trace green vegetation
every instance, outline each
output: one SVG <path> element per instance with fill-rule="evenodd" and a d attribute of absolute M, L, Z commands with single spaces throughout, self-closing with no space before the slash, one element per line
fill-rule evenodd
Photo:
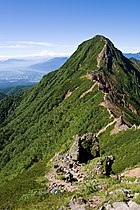
<path fill-rule="evenodd" d="M 109 128 L 106 132 L 101 135 L 99 139 L 100 139 L 101 153 L 105 155 L 108 155 L 113 154 L 116 160 L 115 161 L 113 165 L 113 168 L 114 172 L 118 173 L 124 170 L 129 167 L 136 165 L 138 163 L 140 163 L 140 149 L 139 151 L 140 145 L 140 130 L 130 129 L 126 131 L 119 132 L 118 134 L 110 136 L 110 130 Z"/>
<path fill-rule="evenodd" d="M 34 85 L 31 85 L 27 86 L 20 86 L 10 87 L 2 89 L 0 89 L 1 93 L 2 93 L 6 95 L 13 95 L 24 91 L 27 90 L 27 89 L 32 87 Z"/>
<path fill-rule="evenodd" d="M 5 97 L 7 96 L 3 93 L 1 91 L 0 94 L 0 100 L 4 98 Z"/>
<path fill-rule="evenodd" d="M 103 94 L 96 85 L 91 92 L 80 98 L 80 96 L 90 88 L 95 83 L 87 78 L 85 73 L 97 70 L 97 57 L 105 45 L 104 40 L 100 35 L 81 44 L 77 50 L 63 66 L 58 70 L 54 71 L 43 77 L 39 84 L 21 93 L 7 97 L 0 101 L 0 182 L 1 186 L 0 191 L 0 209 L 5 208 L 9 205 L 9 209 L 17 209 L 21 207 L 24 209 L 30 209 L 45 208 L 50 209 L 53 203 L 55 209 L 65 202 L 69 200 L 72 194 L 64 192 L 65 199 L 63 202 L 63 194 L 59 194 L 55 196 L 49 194 L 46 188 L 46 183 L 43 177 L 47 171 L 46 167 L 48 160 L 63 148 L 67 151 L 72 143 L 71 138 L 77 134 L 80 136 L 87 132 L 97 133 L 102 128 L 112 121 L 106 108 L 100 105 L 104 98 Z M 139 112 L 140 108 L 139 99 L 139 72 L 136 66 L 135 66 L 111 45 L 110 55 L 116 67 L 116 71 L 112 70 L 109 64 L 109 70 L 102 60 L 102 67 L 99 71 L 103 72 L 107 81 L 114 81 L 110 84 L 113 86 L 114 95 L 110 95 L 111 100 L 115 105 L 112 112 L 117 115 L 123 113 L 125 121 L 129 124 L 139 124 L 140 120 Z M 108 130 L 99 136 L 102 154 L 113 154 L 116 159 L 114 166 L 114 171 L 119 172 L 140 162 L 139 158 L 140 156 L 138 148 L 140 148 L 140 130 L 129 130 L 125 132 L 120 132 L 119 134 L 110 136 L 110 126 Z M 95 193 L 96 187 L 89 184 L 84 187 L 84 193 Z M 124 94 L 127 106 L 124 106 L 121 101 Z M 68 92 L 73 93 L 67 98 L 65 98 Z M 137 112 L 130 110 L 131 105 Z M 57 205 L 55 201 L 57 198 Z"/>

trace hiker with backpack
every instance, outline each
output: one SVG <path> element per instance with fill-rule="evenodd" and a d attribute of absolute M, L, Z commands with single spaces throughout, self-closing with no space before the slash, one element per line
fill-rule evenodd
<path fill-rule="evenodd" d="M 72 182 L 73 178 L 73 174 L 69 171 L 66 175 L 66 181 L 73 183 Z"/>

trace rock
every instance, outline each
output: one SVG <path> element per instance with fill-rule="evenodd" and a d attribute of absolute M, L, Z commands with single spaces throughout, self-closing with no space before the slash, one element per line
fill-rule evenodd
<path fill-rule="evenodd" d="M 140 210 L 140 205 L 139 205 L 132 201 L 127 202 L 129 203 L 121 202 L 114 202 L 112 205 L 108 203 L 106 203 L 99 209 L 102 210 Z"/>
<path fill-rule="evenodd" d="M 77 161 L 81 160 L 80 159 L 81 151 L 82 148 L 81 147 L 81 142 L 79 137 L 77 136 L 76 135 L 75 140 L 69 151 L 69 153 L 72 158 L 72 160 Z"/>
<path fill-rule="evenodd" d="M 72 158 L 72 160 L 77 161 L 81 163 L 83 163 L 87 162 L 87 161 L 100 156 L 100 149 L 98 140 L 95 134 L 90 133 L 86 133 L 81 137 L 76 136 L 74 142 L 69 151 L 69 153 Z"/>
<path fill-rule="evenodd" d="M 123 202 L 114 202 L 112 205 L 115 210 L 130 210 L 127 204 Z"/>
<path fill-rule="evenodd" d="M 123 130 L 127 130 L 129 127 L 124 123 L 123 118 L 121 115 L 117 120 L 113 130 L 111 132 L 111 136 L 113 134 L 117 134 L 119 132 Z"/>
<path fill-rule="evenodd" d="M 131 190 L 125 189 L 122 190 L 122 191 L 128 199 L 135 197 L 134 196 L 134 194 L 132 194 Z"/>
<path fill-rule="evenodd" d="M 112 204 L 106 203 L 105 203 L 103 207 L 105 208 L 102 210 L 112 210 L 113 209 L 111 205 Z"/>
<path fill-rule="evenodd" d="M 140 205 L 139 205 L 132 201 L 130 201 L 128 202 L 129 210 L 140 210 Z"/>
<path fill-rule="evenodd" d="M 110 156 L 106 156 L 106 166 L 104 167 L 106 167 L 105 171 L 106 169 L 105 174 L 109 176 L 111 174 L 112 170 L 112 165 L 114 161 L 114 158 L 111 154 Z"/>
<path fill-rule="evenodd" d="M 102 206 L 98 209 L 101 210 L 108 210 L 103 206 Z"/>
<path fill-rule="evenodd" d="M 73 196 L 70 201 L 69 204 L 70 209 L 73 210 L 86 210 L 86 207 L 85 202 L 82 202 L 82 204 L 78 204 L 78 202 L 76 196 Z"/>

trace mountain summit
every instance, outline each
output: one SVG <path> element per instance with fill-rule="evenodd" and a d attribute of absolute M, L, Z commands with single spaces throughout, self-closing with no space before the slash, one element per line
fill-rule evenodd
<path fill-rule="evenodd" d="M 84 73 L 90 75 L 90 79 L 97 82 L 99 88 L 105 95 L 105 106 L 111 110 L 116 117 L 123 116 L 125 122 L 129 125 L 136 123 L 135 118 L 138 119 L 137 114 L 139 114 L 140 107 L 139 100 L 139 92 L 140 74 L 140 70 L 138 66 L 134 66 L 133 62 L 123 56 L 122 52 L 115 48 L 113 43 L 108 39 L 100 35 L 98 35 L 93 38 L 89 40 L 82 43 L 64 66 L 66 68 L 72 68 L 79 71 L 82 75 Z M 140 123 L 140 121 L 137 122 Z"/>
<path fill-rule="evenodd" d="M 46 165 L 51 158 L 57 153 L 62 151 L 67 152 L 73 143 L 73 135 L 83 136 L 86 132 L 96 134 L 99 139 L 100 149 L 101 155 L 115 155 L 115 161 L 113 167 L 115 173 L 122 172 L 126 168 L 134 166 L 140 162 L 139 148 L 140 148 L 139 134 L 140 114 L 140 64 L 128 59 L 117 49 L 116 49 L 111 41 L 103 36 L 99 35 L 80 44 L 72 56 L 67 60 L 65 64 L 58 69 L 44 76 L 40 82 L 32 88 L 22 93 L 4 98 L 0 102 L 0 170 L 0 181 L 2 186 L 0 189 L 2 207 L 9 201 L 15 205 L 22 207 L 22 202 L 25 197 L 32 201 L 32 193 L 35 187 L 37 190 L 42 184 L 39 177 L 46 173 Z M 135 130 L 131 127 L 135 124 Z M 83 147 L 86 148 L 86 141 Z"/>

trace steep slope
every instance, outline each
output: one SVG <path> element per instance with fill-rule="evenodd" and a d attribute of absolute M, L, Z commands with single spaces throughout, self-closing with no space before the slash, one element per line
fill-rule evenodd
<path fill-rule="evenodd" d="M 90 93 L 81 98 L 79 97 L 93 85 L 94 80 L 96 81 L 99 88 L 104 93 L 105 105 L 112 112 L 115 117 L 123 116 L 123 121 L 129 125 L 135 124 L 139 124 L 140 120 L 139 113 L 140 108 L 139 99 L 139 73 L 137 69 L 133 67 L 132 63 L 121 54 L 110 41 L 102 36 L 96 36 L 96 37 L 81 44 L 77 50 L 65 64 L 57 71 L 52 72 L 43 78 L 41 82 L 26 93 L 25 94 L 18 107 L 9 115 L 1 129 L 1 133 L 5 136 L 5 130 L 12 134 L 6 141 L 8 144 L 1 145 L 3 149 L 1 153 L 2 155 L 1 166 L 6 173 L 12 168 L 15 167 L 15 163 L 20 157 L 19 165 L 15 171 L 15 174 L 30 166 L 48 153 L 47 148 L 48 146 L 53 148 L 64 142 L 77 133 L 83 134 L 88 131 L 97 132 L 110 121 L 106 109 L 101 107 L 100 104 L 103 100 L 103 96 L 96 85 Z M 71 96 L 65 100 L 64 99 L 68 91 L 73 92 Z M 86 78 L 90 71 L 92 76 L 90 81 Z M 50 145 L 51 140 L 55 141 L 54 144 Z M 10 172 L 14 173 L 11 169 Z M 31 153 L 31 147 L 33 148 Z"/>
<path fill-rule="evenodd" d="M 132 63 L 129 59 L 125 58 L 121 52 L 115 48 L 111 41 L 102 36 L 98 35 L 93 38 L 80 44 L 77 50 L 63 66 L 58 70 L 54 71 L 43 77 L 39 84 L 21 94 L 14 97 L 10 96 L 0 102 L 0 114 L 2 115 L 0 127 L 1 150 L 0 169 L 1 167 L 0 180 L 3 185 L 2 190 L 13 202 L 18 202 L 21 195 L 20 192 L 16 198 L 11 194 L 8 186 L 11 186 L 14 190 L 19 192 L 19 188 L 15 183 L 21 184 L 25 185 L 24 176 L 29 180 L 30 185 L 23 189 L 23 194 L 34 187 L 39 187 L 35 183 L 36 176 L 39 175 L 39 168 L 41 167 L 45 170 L 44 164 L 57 152 L 68 149 L 72 143 L 71 140 L 74 135 L 82 135 L 87 132 L 98 133 L 104 127 L 108 128 L 108 124 L 113 126 L 114 119 L 122 116 L 123 122 L 129 126 L 135 124 L 140 125 L 140 114 L 139 91 L 140 75 L 138 67 Z M 102 139 L 102 153 L 109 153 L 109 148 L 112 148 L 114 149 L 114 154 L 119 153 L 114 146 L 121 133 L 114 135 L 114 145 L 108 146 L 112 138 L 107 131 L 98 137 Z M 131 130 L 131 145 L 128 136 L 125 132 L 127 138 L 122 149 L 126 155 L 131 146 L 135 149 L 134 141 L 135 135 Z M 137 153 L 133 155 L 132 166 L 140 161 L 140 160 L 133 161 L 137 157 Z M 124 169 L 123 167 L 118 169 L 118 165 L 116 165 L 116 171 L 120 171 Z M 131 166 L 128 161 L 125 167 Z M 37 174 L 34 173 L 34 168 L 37 168 Z M 139 148 L 139 141 L 137 141 L 137 148 Z M 110 116 L 110 113 L 113 114 L 113 120 Z M 126 151 L 123 150 L 127 143 Z M 43 161 L 42 167 L 40 162 L 42 160 Z M 139 135 L 139 129 L 136 134 Z M 4 201 L 5 197 L 1 197 Z M 6 106 L 8 101 L 9 106 Z M 122 144 L 119 141 L 118 145 Z M 43 173 L 41 168 L 40 173 Z M 11 180 L 10 183 L 6 181 Z M 108 135 L 106 139 L 106 134 Z"/>

